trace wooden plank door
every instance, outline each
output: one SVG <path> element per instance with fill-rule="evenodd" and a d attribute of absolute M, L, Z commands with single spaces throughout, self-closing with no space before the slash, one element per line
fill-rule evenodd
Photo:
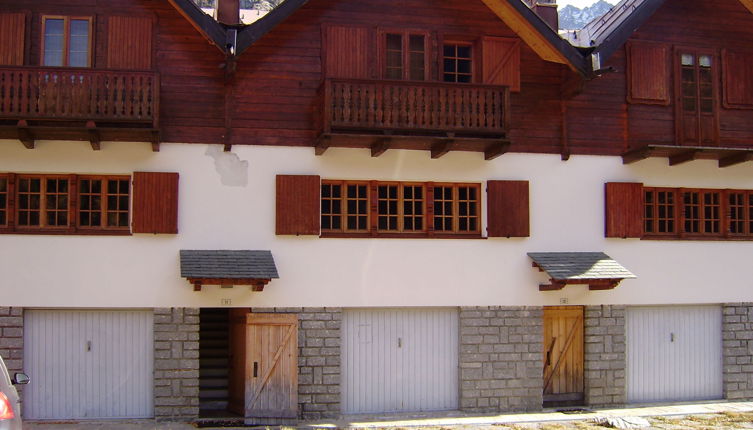
<path fill-rule="evenodd" d="M 584 356 L 584 340 L 583 307 L 544 307 L 544 403 L 575 404 L 582 402 L 584 398 L 584 368 L 583 364 Z"/>
<path fill-rule="evenodd" d="M 269 314 L 251 313 L 246 315 L 246 341 L 245 384 L 245 410 L 246 424 L 275 424 L 297 418 L 298 401 L 297 397 L 298 387 L 297 381 L 298 369 L 298 323 L 296 314 Z"/>

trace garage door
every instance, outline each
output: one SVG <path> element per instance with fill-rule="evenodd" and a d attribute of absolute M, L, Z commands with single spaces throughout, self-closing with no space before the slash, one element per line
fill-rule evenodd
<path fill-rule="evenodd" d="M 344 413 L 370 413 L 408 411 L 451 410 L 458 408 L 458 314 L 456 309 L 363 309 L 344 311 L 342 329 L 342 408 Z"/>
<path fill-rule="evenodd" d="M 24 312 L 24 354 L 25 370 L 33 380 L 24 390 L 24 417 L 30 419 L 144 418 L 153 416 L 153 337 L 153 311 L 119 311 L 29 310 Z"/>
<path fill-rule="evenodd" d="M 671 307 L 636 307 L 628 308 L 627 318 L 628 356 L 627 382 L 629 402 L 651 402 L 718 399 L 722 398 L 722 330 L 721 325 L 722 311 L 719 306 L 675 306 Z"/>

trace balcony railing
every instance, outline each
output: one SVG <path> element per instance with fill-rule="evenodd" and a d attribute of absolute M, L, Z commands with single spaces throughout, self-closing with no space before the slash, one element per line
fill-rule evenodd
<path fill-rule="evenodd" d="M 509 88 L 501 86 L 407 81 L 382 81 L 331 79 L 324 82 L 322 129 L 324 133 L 357 131 L 380 132 L 405 132 L 416 135 L 439 133 L 494 135 L 503 135 L 507 132 L 509 123 Z"/>
<path fill-rule="evenodd" d="M 0 119 L 39 120 L 78 120 L 112 122 L 147 123 L 156 127 L 159 109 L 158 105 L 159 83 L 158 73 L 148 72 L 116 71 L 72 68 L 26 67 L 1 67 L 0 72 Z"/>

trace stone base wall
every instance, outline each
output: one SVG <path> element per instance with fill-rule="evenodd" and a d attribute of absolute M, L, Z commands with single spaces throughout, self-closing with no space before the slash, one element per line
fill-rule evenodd
<path fill-rule="evenodd" d="M 298 386 L 299 418 L 306 420 L 313 420 L 325 418 L 334 418 L 340 415 L 340 355 L 342 312 L 341 308 L 308 307 L 298 308 L 252 308 L 253 313 L 298 313 L 299 324 L 298 337 L 299 354 L 298 361 Z"/>
<path fill-rule="evenodd" d="M 724 398 L 728 400 L 753 400 L 753 303 L 747 302 L 745 303 L 728 303 L 723 306 L 722 334 L 723 338 L 723 390 Z"/>
<path fill-rule="evenodd" d="M 589 306 L 585 307 L 584 328 L 584 373 L 585 403 L 590 406 L 608 406 L 621 405 L 626 402 L 626 328 L 625 318 L 626 310 L 625 306 L 609 305 Z"/>
<path fill-rule="evenodd" d="M 491 307 L 462 307 L 460 311 L 460 352 L 459 356 L 460 378 L 460 410 L 471 412 L 526 411 L 540 410 L 542 406 L 543 378 L 543 311 L 541 307 Z"/>
<path fill-rule="evenodd" d="M 7 367 L 11 378 L 17 373 L 23 372 L 23 353 L 24 349 L 23 326 L 23 308 L 17 307 L 0 307 L 0 355 Z M 24 385 L 17 385 L 16 388 L 21 396 L 24 388 Z"/>
<path fill-rule="evenodd" d="M 154 416 L 159 421 L 191 421 L 199 416 L 199 308 L 156 308 L 154 312 Z"/>

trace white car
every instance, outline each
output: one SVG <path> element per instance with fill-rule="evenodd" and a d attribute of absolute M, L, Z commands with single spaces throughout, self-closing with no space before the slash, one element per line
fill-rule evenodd
<path fill-rule="evenodd" d="M 1 356 L 0 359 L 0 430 L 18 430 L 22 429 L 22 422 L 20 414 L 20 399 L 17 391 L 14 385 L 19 385 L 28 384 L 30 380 L 26 374 L 22 373 L 16 373 L 12 379 L 11 379 L 6 366 Z"/>

